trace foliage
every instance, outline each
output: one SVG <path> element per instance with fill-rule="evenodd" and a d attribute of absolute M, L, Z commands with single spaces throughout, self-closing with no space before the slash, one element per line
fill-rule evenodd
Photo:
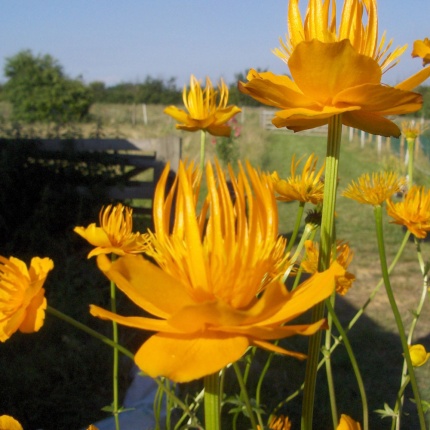
<path fill-rule="evenodd" d="M 419 117 L 430 118 L 430 86 L 427 86 L 423 85 L 419 87 L 418 87 L 416 91 L 423 95 L 423 105 L 422 109 L 415 113 L 414 117 Z"/>
<path fill-rule="evenodd" d="M 91 104 L 91 93 L 79 79 L 70 79 L 65 75 L 61 66 L 58 61 L 49 55 L 40 56 L 34 56 L 30 50 L 24 50 L 12 57 L 7 58 L 3 72 L 8 79 L 3 89 L 3 97 L 12 103 L 14 119 L 31 123 L 36 121 L 47 122 L 55 122 L 80 121 L 86 117 Z"/>
<path fill-rule="evenodd" d="M 112 103 L 130 104 L 135 103 L 158 104 L 179 104 L 182 100 L 182 91 L 176 87 L 176 78 L 171 78 L 165 82 L 161 79 L 147 76 L 143 82 L 139 83 L 124 82 L 113 86 L 108 87 L 102 82 L 92 82 L 90 85 L 95 102 Z"/>

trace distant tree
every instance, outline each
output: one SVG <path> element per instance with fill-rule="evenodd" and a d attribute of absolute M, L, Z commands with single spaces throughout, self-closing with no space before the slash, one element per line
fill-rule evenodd
<path fill-rule="evenodd" d="M 127 82 L 123 82 L 113 86 L 107 87 L 102 82 L 94 82 L 89 85 L 93 93 L 95 101 L 103 103 L 114 103 L 131 104 L 135 103 L 158 104 L 171 104 L 180 103 L 182 99 L 182 91 L 177 88 L 176 83 L 176 78 L 171 78 L 166 81 L 158 78 L 147 76 L 143 82 L 133 83 Z"/>
<path fill-rule="evenodd" d="M 429 117 L 430 119 L 430 86 L 421 86 L 417 88 L 417 92 L 419 92 L 423 97 L 423 106 L 421 110 L 417 113 L 417 116 L 423 116 L 428 119 Z"/>
<path fill-rule="evenodd" d="M 80 121 L 87 115 L 92 101 L 91 92 L 79 79 L 71 79 L 67 77 L 58 61 L 49 55 L 39 56 L 34 56 L 30 50 L 24 50 L 12 57 L 7 58 L 3 72 L 8 79 L 4 86 L 3 97 L 11 102 L 13 108 L 12 113 L 14 119 L 27 122 L 33 122 L 37 121 L 48 122 L 52 121 L 59 122 Z"/>

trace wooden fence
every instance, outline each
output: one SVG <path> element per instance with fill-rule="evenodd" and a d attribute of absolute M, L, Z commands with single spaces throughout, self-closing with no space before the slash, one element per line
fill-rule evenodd
<path fill-rule="evenodd" d="M 64 158 L 64 154 L 71 153 L 103 153 L 103 158 L 107 165 L 117 165 L 121 169 L 122 177 L 127 180 L 124 184 L 107 186 L 106 193 L 110 199 L 119 201 L 128 200 L 132 201 L 139 200 L 152 200 L 156 184 L 166 164 L 170 162 L 171 178 L 176 173 L 181 155 L 182 142 L 180 138 L 175 136 L 141 140 L 119 139 L 34 139 L 28 142 L 36 145 L 37 149 L 48 152 L 52 160 L 60 157 Z M 14 143 L 17 139 L 0 139 L 0 148 Z M 25 139 L 19 139 L 20 144 L 25 143 Z"/>

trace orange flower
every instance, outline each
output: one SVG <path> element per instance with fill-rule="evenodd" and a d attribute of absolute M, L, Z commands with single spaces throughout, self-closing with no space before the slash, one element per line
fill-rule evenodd
<path fill-rule="evenodd" d="M 427 37 L 423 40 L 417 40 L 414 42 L 412 54 L 413 57 L 419 57 L 423 59 L 423 66 L 424 66 L 430 63 L 430 41 Z"/>
<path fill-rule="evenodd" d="M 1 417 L 0 415 L 0 430 L 23 430 L 22 426 L 17 420 L 10 416 L 6 415 L 2 415 Z"/>
<path fill-rule="evenodd" d="M 272 178 L 274 182 L 274 187 L 275 191 L 278 195 L 277 200 L 288 202 L 293 201 L 299 201 L 304 203 L 309 202 L 316 204 L 321 203 L 323 199 L 324 185 L 322 176 L 324 171 L 324 164 L 318 172 L 316 172 L 316 166 L 318 159 L 314 154 L 311 154 L 303 167 L 302 174 L 297 175 L 296 172 L 302 159 L 300 159 L 296 162 L 294 154 L 291 165 L 291 176 L 285 180 L 286 179 L 280 179 L 277 172 L 272 173 Z"/>
<path fill-rule="evenodd" d="M 361 425 L 350 417 L 348 415 L 342 414 L 341 417 L 337 430 L 361 430 Z"/>
<path fill-rule="evenodd" d="M 0 341 L 3 342 L 10 338 L 10 336 L 18 330 L 24 333 L 32 333 L 37 331 L 43 326 L 47 304 L 46 298 L 44 296 L 45 290 L 42 288 L 47 276 L 48 272 L 53 269 L 53 263 L 51 259 L 45 258 L 34 257 L 28 269 L 24 262 L 11 256 L 8 260 L 4 257 L 0 256 Z"/>
<path fill-rule="evenodd" d="M 98 267 L 132 300 L 142 309 L 155 317 L 123 317 L 91 305 L 91 313 L 95 316 L 156 333 L 141 346 L 135 357 L 136 364 L 151 377 L 164 376 L 176 382 L 184 382 L 212 374 L 238 359 L 253 345 L 272 351 L 304 358 L 303 354 L 288 351 L 269 342 L 297 334 L 311 335 L 324 325 L 324 319 L 312 324 L 290 324 L 293 319 L 330 295 L 334 288 L 335 278 L 345 271 L 336 263 L 328 270 L 313 276 L 290 293 L 280 280 L 289 264 L 285 255 L 285 239 L 278 237 L 278 215 L 271 176 L 260 174 L 249 165 L 246 172 L 240 165 L 237 177 L 229 170 L 234 195 L 232 199 L 222 168 L 216 164 L 216 176 L 210 163 L 206 166 L 206 182 L 208 193 L 201 210 L 197 211 L 197 190 L 203 175 L 194 173 L 192 164 L 188 167 L 180 163 L 177 181 L 169 194 L 164 196 L 168 170 L 165 170 L 157 186 L 154 201 L 155 232 L 152 236 L 150 255 L 160 267 L 154 265 L 140 256 L 124 256 L 112 263 L 104 256 L 98 256 Z M 174 223 L 170 231 L 170 223 L 174 212 Z M 175 210 L 172 204 L 175 198 Z"/>
<path fill-rule="evenodd" d="M 418 238 L 424 239 L 430 229 L 430 190 L 426 190 L 424 187 L 412 186 L 402 201 L 396 203 L 391 200 L 387 200 L 387 211 L 388 215 L 395 219 L 391 222 L 401 225 L 404 225 L 408 230 Z"/>
<path fill-rule="evenodd" d="M 113 253 L 117 255 L 133 254 L 140 253 L 146 250 L 148 246 L 148 234 L 132 233 L 132 209 L 121 204 L 114 206 L 110 205 L 101 209 L 99 217 L 100 227 L 97 227 L 94 222 L 87 227 L 75 227 L 74 231 L 85 239 L 92 245 L 97 246 L 88 255 L 88 259 L 96 255 Z"/>
<path fill-rule="evenodd" d="M 188 95 L 186 87 L 184 87 L 183 94 L 183 102 L 187 111 L 179 109 L 175 106 L 168 106 L 163 112 L 171 116 L 179 122 L 175 128 L 193 132 L 199 130 L 204 130 L 215 136 L 220 136 L 229 137 L 231 133 L 231 127 L 226 124 L 234 115 L 241 111 L 238 107 L 233 105 L 227 106 L 229 93 L 228 88 L 222 79 L 219 86 L 219 100 L 217 105 L 218 91 L 214 90 L 210 79 L 206 77 L 206 88 L 202 91 L 199 81 L 192 75 L 190 81 L 190 89 Z"/>
<path fill-rule="evenodd" d="M 372 174 L 371 178 L 368 173 L 361 175 L 358 179 L 357 183 L 352 181 L 344 191 L 342 195 L 363 204 L 369 204 L 375 206 L 380 205 L 396 193 L 402 191 L 406 184 L 406 179 L 398 176 L 395 172 L 380 172 Z"/>
<path fill-rule="evenodd" d="M 271 430 L 291 430 L 291 422 L 288 417 L 285 417 L 281 415 L 282 416 L 271 416 L 271 417 L 268 424 L 268 429 Z M 261 428 L 258 424 L 256 429 L 261 430 Z"/>
<path fill-rule="evenodd" d="M 346 270 L 343 273 L 336 277 L 336 292 L 341 295 L 345 295 L 355 280 L 355 276 L 351 273 L 346 271 L 352 260 L 353 254 L 346 242 L 338 241 L 336 245 L 336 260 L 338 264 Z M 319 248 L 317 243 L 307 240 L 304 245 L 306 253 L 304 259 L 301 263 L 301 266 L 305 272 L 313 274 L 317 272 L 318 270 Z M 332 255 L 332 261 L 335 260 Z"/>
<path fill-rule="evenodd" d="M 259 73 L 252 68 L 247 77 L 248 83 L 239 82 L 239 89 L 262 103 L 279 108 L 272 121 L 276 127 L 286 127 L 296 132 L 328 124 L 330 117 L 342 114 L 342 123 L 349 126 L 374 134 L 399 137 L 400 133 L 399 127 L 385 116 L 396 114 L 403 114 L 419 110 L 422 105 L 422 98 L 418 93 L 409 92 L 430 76 L 430 70 L 423 70 L 396 86 L 391 87 L 381 83 L 382 72 L 393 66 L 406 47 L 395 49 L 391 54 L 386 53 L 392 42 L 384 47 L 385 36 L 378 45 L 378 20 L 375 0 L 345 0 L 340 26 L 336 30 L 335 1 L 310 0 L 303 25 L 297 0 L 291 0 L 289 4 L 288 23 L 289 36 L 281 48 L 275 51 L 288 65 L 292 79 L 285 75 L 275 75 L 270 72 Z M 367 26 L 362 23 L 364 10 L 367 15 Z M 333 10 L 330 18 L 330 2 Z"/>

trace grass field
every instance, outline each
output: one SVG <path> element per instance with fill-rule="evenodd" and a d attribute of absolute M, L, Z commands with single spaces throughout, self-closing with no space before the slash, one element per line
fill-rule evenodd
<path fill-rule="evenodd" d="M 351 332 L 352 342 L 358 357 L 368 391 L 371 415 L 371 429 L 390 429 L 390 420 L 381 421 L 372 411 L 388 401 L 392 407 L 399 384 L 402 356 L 395 325 L 383 287 Z M 339 192 L 336 227 L 338 238 L 349 242 L 354 252 L 354 259 L 350 269 L 357 277 L 355 284 L 344 298 L 338 299 L 337 303 L 341 320 L 346 323 L 363 304 L 380 279 L 379 267 L 372 208 L 341 197 Z M 243 133 L 238 140 L 240 157 L 269 172 L 276 170 L 282 178 L 289 175 L 292 155 L 301 156 L 317 154 L 321 166 L 325 153 L 325 137 L 320 135 L 294 134 L 286 130 L 266 131 L 260 124 L 261 108 L 245 108 L 239 117 Z M 143 106 L 94 105 L 92 109 L 92 122 L 73 126 L 75 133 L 83 136 L 118 137 L 141 139 L 177 134 L 182 137 L 184 158 L 198 160 L 200 134 L 176 131 L 174 122 L 164 114 L 162 106 L 146 106 L 147 123 L 144 123 Z M 376 139 L 366 142 L 363 148 L 358 134 L 350 142 L 348 131 L 344 130 L 340 163 L 340 192 L 353 180 L 363 173 L 393 168 L 403 171 L 404 167 L 397 154 L 391 151 L 385 139 L 380 151 Z M 422 282 L 414 244 L 411 240 L 407 245 L 402 260 L 393 272 L 392 283 L 407 328 L 421 292 Z M 63 280 L 56 278 L 59 284 L 54 291 L 48 291 L 48 298 L 67 308 L 67 301 L 60 291 L 81 296 L 73 302 L 80 308 L 71 310 L 75 316 L 84 311 L 87 300 L 102 301 L 100 288 L 87 293 L 79 281 L 84 279 L 79 270 L 90 270 L 88 264 L 80 261 L 83 255 L 68 258 L 68 277 Z M 276 357 L 275 365 L 270 373 L 266 390 L 266 402 L 272 406 L 279 395 L 287 396 L 297 388 L 303 374 L 303 365 L 291 359 L 283 361 Z M 341 346 L 333 359 L 341 412 L 360 418 L 360 402 L 345 352 Z M 65 396 L 61 384 L 48 392 L 50 384 L 38 380 L 44 372 L 39 364 L 31 374 L 34 386 L 42 384 L 46 398 L 54 396 L 55 402 L 45 400 L 48 408 L 61 403 L 73 414 L 74 408 L 81 408 L 74 422 L 82 425 L 105 414 L 96 412 L 85 416 L 83 404 L 90 394 L 92 387 L 78 401 Z M 391 261 L 401 243 L 404 233 L 401 227 L 391 224 L 386 218 L 385 232 L 388 260 Z M 417 328 L 414 343 L 419 342 L 430 348 L 430 310 L 427 302 Z M 295 219 L 295 204 L 279 203 L 280 233 L 289 235 Z M 75 365 L 84 367 L 89 358 L 75 340 L 70 329 L 64 328 L 64 336 L 57 339 L 58 345 L 67 343 L 70 354 L 77 353 L 81 358 Z M 319 390 L 316 421 L 325 429 L 329 411 L 325 391 Z M 416 176 L 417 182 L 430 187 L 430 177 L 422 172 L 430 172 L 430 161 L 420 152 L 419 161 L 420 169 Z M 109 401 L 109 385 L 108 364 L 101 356 L 92 359 L 104 361 L 97 378 L 104 378 L 103 393 L 97 393 Z M 430 401 L 429 368 L 425 366 L 417 372 L 423 388 L 423 397 Z M 0 103 L 0 114 L 4 119 L 2 125 L 3 133 L 12 133 L 18 126 L 8 123 L 9 107 Z M 8 350 L 0 344 L 0 352 L 11 354 L 26 348 L 24 339 L 18 335 Z M 52 133 L 53 127 L 34 126 L 20 129 L 23 135 Z M 297 401 L 282 409 L 297 421 Z M 94 376 L 87 370 L 80 373 L 79 384 L 85 384 L 85 378 L 94 383 Z M 125 330 L 122 338 L 127 342 L 136 343 L 136 336 Z M 208 158 L 212 158 L 216 151 L 209 136 L 207 147 Z M 405 428 L 413 429 L 416 422 L 410 417 L 405 417 Z M 45 423 L 45 430 L 61 428 L 61 423 Z M 49 362 L 56 353 L 53 347 L 42 358 Z M 430 259 L 430 246 L 425 242 L 423 246 L 425 259 Z M 302 349 L 307 348 L 303 340 L 294 340 L 292 345 Z M 19 358 L 19 366 L 29 366 L 24 356 Z M 18 396 L 35 396 L 21 388 Z M 52 370 L 61 374 L 61 364 L 57 363 Z M 8 391 L 4 383 L 0 395 Z M 56 380 L 50 372 L 47 380 Z M 67 383 L 69 375 L 61 376 Z M 50 414 L 39 412 L 44 418 Z M 36 336 L 43 337 L 43 330 Z M 50 326 L 54 321 L 46 321 Z"/>

